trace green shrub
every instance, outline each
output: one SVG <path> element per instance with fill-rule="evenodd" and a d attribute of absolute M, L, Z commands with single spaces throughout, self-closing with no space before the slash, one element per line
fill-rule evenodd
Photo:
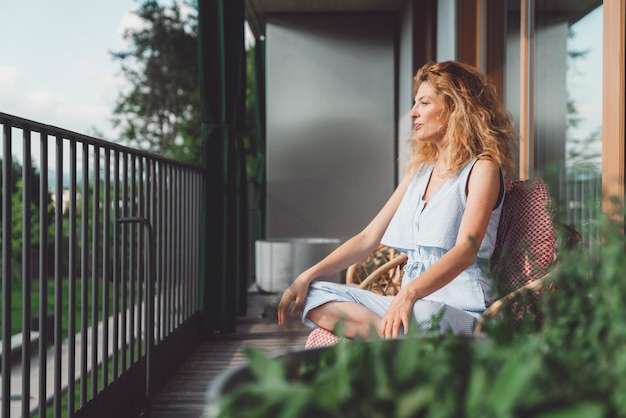
<path fill-rule="evenodd" d="M 223 398 L 220 404 L 219 417 L 530 417 L 559 418 L 626 417 L 626 326 L 626 279 L 626 261 L 623 235 L 610 233 L 608 227 L 605 242 L 591 253 L 579 250 L 563 254 L 552 283 L 543 300 L 544 314 L 541 326 L 534 332 L 514 333 L 502 323 L 493 323 L 487 328 L 487 338 L 444 336 L 412 336 L 399 340 L 379 340 L 342 343 L 323 351 L 316 361 L 301 362 L 296 368 L 286 366 L 285 357 L 271 358 L 257 351 L 249 351 L 249 366 L 254 377 L 249 383 L 242 383 Z"/>

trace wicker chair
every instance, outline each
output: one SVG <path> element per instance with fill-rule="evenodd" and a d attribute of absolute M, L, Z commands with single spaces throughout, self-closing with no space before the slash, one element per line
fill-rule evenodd
<path fill-rule="evenodd" d="M 346 284 L 359 286 L 361 288 L 369 290 L 381 295 L 394 296 L 399 292 L 403 273 L 402 266 L 407 262 L 407 256 L 393 248 L 382 245 L 380 245 L 375 252 L 364 259 L 350 266 L 346 271 Z"/>
<path fill-rule="evenodd" d="M 500 294 L 505 295 L 493 303 L 482 315 L 476 323 L 474 330 L 475 335 L 482 332 L 486 323 L 496 317 L 503 317 L 513 324 L 520 323 L 529 316 L 532 320 L 540 320 L 541 316 L 539 297 L 541 291 L 557 258 L 557 225 L 554 221 L 554 208 L 546 182 L 538 178 L 522 181 L 510 181 L 506 183 L 506 193 L 497 236 L 496 248 L 491 260 L 491 269 Z M 376 252 L 364 260 L 350 267 L 347 272 L 347 283 L 353 283 L 381 294 L 395 295 L 400 287 L 402 272 L 399 268 L 406 260 L 406 255 L 385 247 L 380 247 Z M 340 339 L 329 331 L 317 327 L 310 334 L 305 346 L 309 348 L 336 344 Z M 580 234 L 571 228 L 564 226 L 569 246 L 580 241 Z M 362 279 L 364 270 L 368 274 Z"/>

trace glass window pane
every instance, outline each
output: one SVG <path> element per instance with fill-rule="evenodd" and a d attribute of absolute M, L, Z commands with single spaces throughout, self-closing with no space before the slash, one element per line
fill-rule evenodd
<path fill-rule="evenodd" d="M 507 0 L 506 25 L 505 60 L 504 103 L 506 108 L 511 114 L 516 128 L 519 133 L 520 129 L 520 64 L 520 0 Z M 516 170 L 519 172 L 519 165 Z"/>
<path fill-rule="evenodd" d="M 589 241 L 595 233 L 593 227 L 600 209 L 601 189 L 601 130 L 602 88 L 602 1 L 594 0 L 567 2 L 556 0 L 540 0 L 535 2 L 534 83 L 534 105 L 535 173 L 549 181 L 565 221 L 580 230 Z"/>

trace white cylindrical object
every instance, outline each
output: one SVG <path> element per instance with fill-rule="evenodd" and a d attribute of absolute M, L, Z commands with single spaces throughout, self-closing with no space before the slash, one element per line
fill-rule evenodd
<path fill-rule="evenodd" d="M 259 240 L 255 241 L 256 259 L 255 267 L 256 283 L 259 290 L 266 292 L 279 292 L 285 290 L 293 281 L 297 275 L 323 258 L 339 246 L 341 240 L 333 238 L 273 238 L 275 239 Z M 324 280 L 339 282 L 341 278 L 340 273 L 324 278 Z"/>

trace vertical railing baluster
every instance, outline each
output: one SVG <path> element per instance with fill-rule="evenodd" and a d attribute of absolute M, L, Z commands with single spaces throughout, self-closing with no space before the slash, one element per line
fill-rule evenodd
<path fill-rule="evenodd" d="M 129 363 L 132 365 L 135 359 L 135 331 L 134 327 L 135 315 L 135 291 L 137 267 L 137 260 L 140 260 L 136 256 L 136 229 L 134 224 L 129 224 L 130 231 L 129 242 L 129 278 L 128 280 L 129 294 Z M 135 168 L 136 159 L 134 155 L 130 155 L 130 198 L 129 217 L 137 217 L 136 208 L 136 166 Z"/>
<path fill-rule="evenodd" d="M 168 300 L 167 307 L 168 317 L 167 335 L 170 335 L 173 329 L 174 313 L 175 309 L 174 304 L 174 296 L 175 292 L 173 276 L 173 268 L 175 253 L 173 242 L 174 238 L 173 233 L 173 189 L 172 167 L 169 163 L 167 166 L 167 188 L 166 205 L 167 225 L 166 229 L 167 233 L 167 242 L 166 240 L 167 249 L 166 254 L 170 255 L 167 259 L 167 294 Z"/>
<path fill-rule="evenodd" d="M 176 196 L 176 181 L 174 175 L 174 168 L 169 164 L 168 173 L 167 207 L 166 211 L 167 215 L 167 241 L 169 246 L 168 257 L 169 263 L 167 267 L 168 275 L 168 288 L 169 306 L 168 310 L 169 324 L 167 335 L 170 335 L 175 328 L 176 318 L 176 279 L 174 276 L 174 270 L 176 263 L 176 244 L 175 240 L 176 235 L 174 229 L 174 211 Z"/>
<path fill-rule="evenodd" d="M 158 235 L 156 229 L 158 226 L 156 217 L 155 198 L 154 198 L 156 178 L 154 169 L 156 162 L 151 159 L 146 159 L 146 205 L 145 210 L 146 216 L 155 230 L 154 233 L 155 239 Z M 144 292 L 146 303 L 144 311 L 144 323 L 146 339 L 147 339 L 147 332 L 153 332 L 153 336 L 155 331 L 148 328 L 147 307 L 147 280 L 152 279 L 146 274 L 144 281 Z M 157 327 L 158 321 L 158 315 L 156 309 L 158 305 L 156 298 L 153 302 L 153 306 L 155 309 L 155 315 L 153 319 L 153 325 Z M 155 267 L 152 273 L 154 275 L 153 279 L 155 294 L 158 290 L 158 284 L 156 276 L 156 258 L 155 260 Z M 155 341 L 159 341 L 156 338 Z"/>
<path fill-rule="evenodd" d="M 194 294 L 198 296 L 195 299 L 195 309 L 197 312 L 200 308 L 200 297 L 199 299 L 200 291 L 200 256 L 199 252 L 200 236 L 201 236 L 199 228 L 196 228 L 194 232 L 195 232 L 195 237 L 194 242 L 197 243 L 195 254 L 196 254 L 196 259 L 194 264 L 195 272 L 194 277 L 196 277 L 194 289 Z M 195 206 L 196 210 L 195 218 L 199 223 L 200 217 L 201 198 L 203 190 L 205 190 L 204 183 L 207 180 L 202 176 L 198 175 L 196 187 L 196 193 L 194 194 L 196 202 Z"/>
<path fill-rule="evenodd" d="M 143 254 L 144 248 L 144 242 L 145 232 L 142 227 L 138 232 L 137 244 L 138 264 L 137 289 L 137 315 L 136 322 L 137 344 L 137 358 L 140 360 L 143 354 L 142 351 L 142 333 L 145 329 L 142 325 L 142 306 L 145 299 L 143 295 L 143 287 L 145 271 L 145 261 L 141 261 L 140 255 Z M 148 219 L 148 215 L 145 209 L 145 190 L 144 185 L 146 178 L 144 168 L 144 157 L 140 157 L 138 160 L 138 216 Z"/>
<path fill-rule="evenodd" d="M 147 237 L 148 243 L 148 253 L 146 289 L 146 307 L 147 327 L 148 331 L 146 334 L 146 387 L 145 397 L 148 402 L 152 396 L 153 384 L 153 369 L 154 365 L 153 358 L 153 349 L 155 345 L 154 334 L 154 322 L 155 314 L 154 310 L 155 296 L 154 288 L 155 254 L 155 238 L 153 228 L 149 222 L 146 225 L 148 229 Z"/>
<path fill-rule="evenodd" d="M 182 243 L 182 219 L 183 217 L 181 213 L 182 189 L 182 181 L 179 168 L 175 166 L 174 171 L 176 181 L 175 194 L 176 192 L 174 218 L 176 224 L 175 228 L 176 234 L 176 246 L 175 271 L 174 275 L 176 282 L 176 328 L 182 323 L 183 313 L 182 284 L 183 273 L 182 270 L 182 260 L 183 254 Z"/>
<path fill-rule="evenodd" d="M 190 317 L 193 313 L 195 308 L 193 286 L 195 278 L 195 269 L 193 265 L 195 250 L 199 244 L 195 240 L 195 235 L 193 225 L 195 218 L 195 212 L 192 206 L 195 200 L 194 191 L 195 175 L 192 173 L 187 173 L 187 195 L 185 200 L 187 204 L 187 209 L 189 220 L 187 224 L 188 242 L 188 250 L 189 254 L 187 262 L 189 265 L 188 269 L 187 294 L 187 316 Z"/>
<path fill-rule="evenodd" d="M 199 263 L 200 233 L 199 228 L 193 228 L 193 239 L 194 247 L 193 255 L 194 257 L 192 261 L 193 271 L 192 273 L 194 280 L 191 287 L 192 288 L 193 304 L 193 313 L 199 309 L 199 282 L 200 268 Z M 201 175 L 195 174 L 193 176 L 193 185 L 192 189 L 193 199 L 193 206 L 192 211 L 194 221 L 200 223 L 202 182 L 203 182 Z"/>
<path fill-rule="evenodd" d="M 40 416 L 46 415 L 47 395 L 47 348 L 48 340 L 47 317 L 48 304 L 47 289 L 48 261 L 48 207 L 49 203 L 48 186 L 48 135 L 46 131 L 40 132 L 40 164 L 39 227 L 39 322 L 38 326 L 39 330 L 39 344 L 38 348 L 39 364 L 38 411 Z"/>
<path fill-rule="evenodd" d="M 102 346 L 102 387 L 106 388 L 108 384 L 109 344 L 109 328 L 110 324 L 109 317 L 109 286 L 111 270 L 110 265 L 110 230 L 111 226 L 110 219 L 111 200 L 110 195 L 110 166 L 111 162 L 110 155 L 110 149 L 105 148 L 104 153 L 103 206 L 103 245 L 102 249 L 103 269 L 102 315 L 103 321 Z"/>
<path fill-rule="evenodd" d="M 12 319 L 11 314 L 12 303 L 11 299 L 12 293 L 12 244 L 12 236 L 12 169 L 13 165 L 12 158 L 12 146 L 11 124 L 3 122 L 4 133 L 3 150 L 2 181 L 2 262 L 2 345 L 3 350 L 2 363 L 2 409 L 1 414 L 2 418 L 10 418 L 10 404 L 11 392 L 11 348 L 10 343 L 12 331 L 11 323 Z"/>
<path fill-rule="evenodd" d="M 196 219 L 196 212 L 193 206 L 196 202 L 196 177 L 194 173 L 189 173 L 188 190 L 188 194 L 187 199 L 189 216 L 190 220 L 188 224 L 189 238 L 190 245 L 189 250 L 189 258 L 188 262 L 190 266 L 189 268 L 188 297 L 188 316 L 192 315 L 195 310 L 195 296 L 194 285 L 196 277 L 196 269 L 193 264 L 195 261 L 195 252 L 198 246 L 198 242 L 196 240 L 196 234 L 194 230 L 193 225 Z"/>
<path fill-rule="evenodd" d="M 158 343 L 162 341 L 164 336 L 164 286 L 164 269 L 165 255 L 163 250 L 166 239 L 164 235 L 164 211 L 163 206 L 165 198 L 164 193 L 164 163 L 159 161 L 155 167 L 157 171 L 155 196 L 157 228 L 156 229 L 158 236 L 157 240 L 160 244 L 157 249 L 158 253 L 157 259 L 158 265 L 156 274 L 157 282 L 157 303 L 156 307 L 157 329 L 158 335 L 156 341 Z"/>
<path fill-rule="evenodd" d="M 158 230 L 159 226 L 158 221 L 157 194 L 157 181 L 158 183 L 156 167 L 157 165 L 157 160 L 151 160 L 149 174 L 150 172 L 150 181 L 148 185 L 149 196 L 148 201 L 149 211 L 149 215 L 151 222 L 154 227 L 154 236 L 157 241 L 160 237 Z M 158 308 L 159 310 L 158 296 L 157 296 L 160 291 L 159 275 L 157 263 L 158 257 L 158 250 L 154 250 L 157 251 L 155 258 L 155 266 L 153 271 L 152 271 L 155 295 L 154 296 L 155 299 L 153 304 L 154 308 L 154 312 L 153 323 L 154 329 L 147 328 L 147 332 L 152 332 L 153 334 L 155 343 L 159 343 L 159 337 L 158 330 L 160 326 L 159 315 Z M 148 321 L 146 320 L 146 326 L 148 326 Z M 147 277 L 147 281 L 152 278 Z M 148 284 L 146 282 L 146 290 Z M 146 291 L 146 298 L 147 296 L 147 289 Z M 147 310 L 146 312 L 146 317 L 147 319 Z"/>
<path fill-rule="evenodd" d="M 32 239 L 31 241 L 32 227 L 31 218 L 32 214 L 31 206 L 32 202 L 32 166 L 31 143 L 31 132 L 30 127 L 23 128 L 23 143 L 22 152 L 23 156 L 22 179 L 22 294 L 22 333 L 23 337 L 22 342 L 22 416 L 26 417 L 30 415 L 30 396 L 31 392 L 30 375 L 31 369 L 30 365 L 31 359 L 31 334 L 32 276 L 31 253 Z"/>
<path fill-rule="evenodd" d="M 99 252 L 100 230 L 100 220 L 99 216 L 100 210 L 100 147 L 96 145 L 93 146 L 93 170 L 92 233 L 91 245 L 92 265 L 92 292 L 91 299 L 92 303 L 91 310 L 91 324 L 92 328 L 91 343 L 91 399 L 95 398 L 98 391 L 98 328 L 99 320 L 98 316 L 99 284 Z"/>
<path fill-rule="evenodd" d="M 183 266 L 183 313 L 185 321 L 188 317 L 189 311 L 189 286 L 188 288 L 191 267 L 190 264 L 190 233 L 189 224 L 191 221 L 189 210 L 189 197 L 190 197 L 188 188 L 189 184 L 189 177 L 188 172 L 183 171 L 182 174 L 182 204 L 183 215 L 182 216 L 181 229 L 183 232 L 183 239 L 182 258 L 181 262 Z"/>
<path fill-rule="evenodd" d="M 177 169 L 179 195 L 178 200 L 178 220 L 179 246 L 180 250 L 178 259 L 179 259 L 178 269 L 179 293 L 179 303 L 180 307 L 179 312 L 179 324 L 184 322 L 186 318 L 186 281 L 185 279 L 187 271 L 186 259 L 187 257 L 186 249 L 188 236 L 185 228 L 188 218 L 187 219 L 185 196 L 186 196 L 185 183 L 185 174 L 183 170 Z"/>
<path fill-rule="evenodd" d="M 119 369 L 119 318 L 120 308 L 119 299 L 121 266 L 120 257 L 120 231 L 121 227 L 116 223 L 114 227 L 113 246 L 114 261 L 113 266 L 113 318 L 113 344 L 112 353 L 113 380 L 117 380 Z M 120 189 L 119 184 L 120 180 L 119 165 L 120 154 L 118 150 L 115 150 L 114 157 L 114 197 L 113 202 L 114 220 L 120 217 L 119 209 L 120 201 Z"/>
<path fill-rule="evenodd" d="M 76 354 L 76 296 L 77 262 L 76 258 L 77 246 L 77 204 L 76 200 L 77 192 L 77 142 L 72 139 L 69 144 L 70 150 L 70 158 L 69 165 L 70 171 L 69 186 L 70 190 L 69 213 L 69 227 L 68 268 L 69 292 L 68 315 L 68 340 L 69 344 L 68 351 L 68 416 L 71 416 L 76 407 L 75 396 Z"/>
<path fill-rule="evenodd" d="M 176 296 L 177 292 L 176 285 L 175 269 L 177 257 L 175 220 L 176 194 L 176 188 L 175 169 L 172 164 L 169 167 L 169 185 L 170 183 L 168 202 L 169 207 L 168 212 L 169 219 L 168 223 L 170 248 L 169 266 L 170 296 L 170 322 L 169 333 L 172 333 L 176 326 L 176 312 L 177 308 L 176 303 Z"/>
<path fill-rule="evenodd" d="M 169 243 L 170 239 L 168 227 L 169 214 L 168 210 L 169 196 L 168 171 L 168 167 L 167 163 L 163 163 L 162 166 L 163 173 L 162 194 L 161 211 L 162 209 L 162 226 L 164 241 L 161 246 L 163 255 L 162 270 L 162 279 L 163 283 L 162 288 L 163 306 L 163 340 L 167 337 L 169 333 L 170 314 L 169 305 L 169 264 L 169 257 L 165 256 L 169 253 Z"/>
<path fill-rule="evenodd" d="M 129 246 L 128 242 L 129 238 L 129 232 L 130 226 L 126 224 L 122 225 L 121 244 L 122 253 L 121 296 L 121 369 L 124 373 L 127 369 L 127 341 L 128 337 L 127 330 L 127 319 L 128 301 L 127 297 L 128 289 L 128 272 L 130 267 L 128 262 Z M 125 218 L 129 216 L 128 207 L 129 209 L 128 196 L 128 154 L 124 151 L 122 161 L 122 185 L 123 189 L 122 194 L 122 211 Z"/>
<path fill-rule="evenodd" d="M 171 302 L 170 318 L 172 318 L 170 324 L 170 333 L 175 329 L 178 324 L 178 286 L 177 288 L 178 280 L 176 273 L 178 262 L 179 249 L 177 239 L 177 231 L 176 227 L 177 221 L 176 214 L 178 187 L 176 176 L 176 167 L 170 165 L 170 206 L 168 210 L 170 221 L 170 241 L 172 242 L 170 252 L 171 256 L 170 269 L 170 273 Z"/>
<path fill-rule="evenodd" d="M 62 211 L 63 197 L 63 140 L 62 135 L 58 133 L 56 136 L 56 150 L 55 213 L 55 270 L 54 293 L 55 304 L 54 309 L 54 364 L 54 418 L 61 418 L 62 406 L 61 402 L 62 392 L 62 343 L 63 337 L 62 333 L 63 283 L 62 257 L 63 255 L 63 215 Z"/>
<path fill-rule="evenodd" d="M 85 141 L 82 145 L 82 159 L 81 163 L 82 179 L 81 186 L 82 190 L 81 201 L 81 316 L 81 336 L 80 340 L 81 358 L 80 387 L 81 407 L 84 407 L 88 401 L 87 385 L 88 381 L 88 348 L 87 344 L 88 334 L 88 300 L 89 294 L 88 289 L 89 231 L 89 222 L 88 218 L 89 210 L 89 158 L 88 145 Z"/>
<path fill-rule="evenodd" d="M 187 196 L 188 198 L 187 189 L 187 173 L 183 170 L 179 171 L 180 183 L 180 218 L 179 225 L 181 237 L 180 273 L 180 280 L 181 288 L 180 292 L 181 306 L 181 321 L 185 321 L 187 318 L 188 301 L 187 288 L 187 284 L 189 269 L 188 260 L 189 254 L 188 250 L 189 240 L 189 232 L 187 228 L 190 219 L 187 209 Z"/>
<path fill-rule="evenodd" d="M 196 302 L 195 304 L 196 294 L 194 288 L 194 284 L 197 276 L 196 273 L 196 266 L 193 264 L 196 260 L 195 255 L 199 244 L 196 237 L 196 232 L 194 229 L 193 225 L 196 219 L 196 208 L 192 205 L 196 205 L 196 175 L 193 173 L 189 173 L 189 181 L 187 202 L 190 221 L 188 225 L 190 246 L 189 251 L 190 255 L 188 261 L 190 266 L 189 270 L 188 297 L 188 315 L 191 316 L 195 310 Z"/>

